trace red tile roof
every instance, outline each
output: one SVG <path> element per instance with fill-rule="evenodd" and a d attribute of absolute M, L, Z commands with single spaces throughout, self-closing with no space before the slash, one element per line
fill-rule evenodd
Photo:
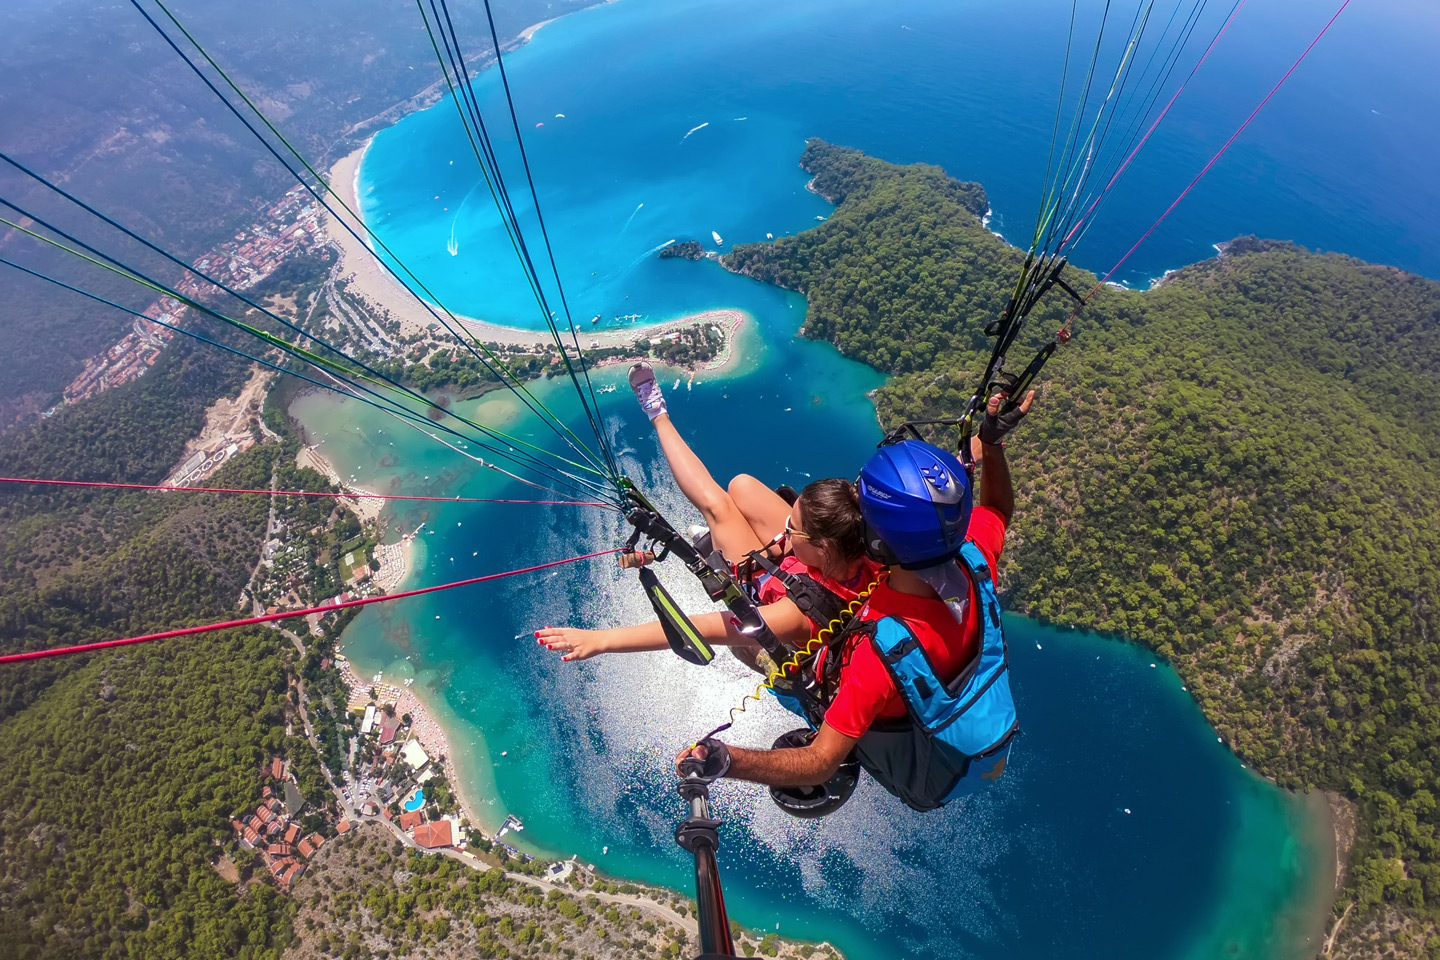
<path fill-rule="evenodd" d="M 248 827 L 258 833 L 264 826 L 264 821 L 257 815 L 252 815 L 246 822 Z"/>
<path fill-rule="evenodd" d="M 389 820 L 393 820 L 393 815 L 390 809 L 387 807 L 382 809 L 381 814 L 385 819 Z"/>
<path fill-rule="evenodd" d="M 281 882 L 288 886 L 293 884 L 294 882 L 304 870 L 304 864 L 293 863 L 285 872 L 281 878 Z"/>
<path fill-rule="evenodd" d="M 288 858 L 280 858 L 273 861 L 270 865 L 270 870 L 277 878 L 283 873 L 287 866 L 291 865 L 295 862 Z"/>
<path fill-rule="evenodd" d="M 263 805 L 257 808 L 257 815 L 264 823 L 268 823 L 276 818 L 276 812 L 267 806 Z"/>
<path fill-rule="evenodd" d="M 407 831 L 420 825 L 423 821 L 423 817 L 420 811 L 408 811 L 402 813 L 399 820 L 400 827 L 403 831 Z"/>
<path fill-rule="evenodd" d="M 273 857 L 286 857 L 292 855 L 292 848 L 290 844 L 284 843 L 271 843 L 268 847 L 266 852 Z"/>
<path fill-rule="evenodd" d="M 378 740 L 379 744 L 383 746 L 392 742 L 402 722 L 401 718 L 392 714 L 386 714 L 382 712 L 380 716 L 380 730 Z"/>
<path fill-rule="evenodd" d="M 262 798 L 269 798 L 272 796 L 273 792 L 272 788 L 267 785 L 262 788 Z"/>
<path fill-rule="evenodd" d="M 298 851 L 301 857 L 308 859 L 312 857 L 315 852 L 313 846 L 309 843 L 308 838 L 300 841 L 298 847 Z"/>
<path fill-rule="evenodd" d="M 299 824 L 291 823 L 285 833 L 285 840 L 289 843 L 294 843 L 299 837 L 301 830 Z"/>
<path fill-rule="evenodd" d="M 273 779 L 279 780 L 283 778 L 284 772 L 283 762 L 280 757 L 276 757 L 271 761 L 270 774 Z"/>
<path fill-rule="evenodd" d="M 232 819 L 231 822 L 232 827 L 238 834 L 242 834 L 244 830 L 244 824 L 237 819 Z"/>
<path fill-rule="evenodd" d="M 312 832 L 312 834 L 307 838 L 314 849 L 318 850 L 325 841 L 323 837 L 317 832 Z"/>
<path fill-rule="evenodd" d="M 242 835 L 243 841 L 253 847 L 259 842 L 259 833 L 253 828 L 247 826 Z"/>
<path fill-rule="evenodd" d="M 275 820 L 266 827 L 266 835 L 275 836 L 280 834 L 284 826 L 283 821 Z"/>
<path fill-rule="evenodd" d="M 451 821 L 444 819 L 422 824 L 415 829 L 414 836 L 416 843 L 423 847 L 431 849 L 450 846 L 453 842 L 452 838 Z"/>
<path fill-rule="evenodd" d="M 351 825 L 349 821 L 345 819 L 340 819 L 336 826 L 337 834 L 343 834 L 347 832 L 351 829 Z"/>

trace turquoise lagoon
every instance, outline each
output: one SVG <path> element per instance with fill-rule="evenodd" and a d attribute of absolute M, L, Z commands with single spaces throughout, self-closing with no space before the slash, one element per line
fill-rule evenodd
<path fill-rule="evenodd" d="M 1038 194 L 1069 5 L 1052 0 L 895 3 L 628 0 L 562 18 L 507 60 L 541 199 L 576 321 L 638 314 L 644 323 L 718 306 L 742 308 L 753 318 L 742 366 L 668 391 L 675 420 L 720 479 L 745 471 L 775 483 L 854 473 L 879 436 L 868 394 L 880 376 L 796 335 L 806 306 L 801 298 L 698 264 L 654 259 L 663 242 L 693 238 L 713 247 L 802 231 L 829 213 L 795 164 L 806 137 L 819 136 L 901 162 L 924 160 L 985 184 L 1002 234 L 1023 237 Z M 1008 625 L 1023 732 L 1006 778 L 990 793 L 942 814 L 912 814 L 871 783 L 823 823 L 789 821 L 755 787 L 727 784 L 716 793 L 726 824 L 721 865 L 734 918 L 753 927 L 835 942 L 851 957 L 1306 957 L 1316 950 L 1335 869 L 1324 802 L 1285 794 L 1249 772 L 1217 739 L 1172 671 L 1127 643 L 1010 619 Z M 680 812 L 670 762 L 677 748 L 720 721 L 751 684 L 728 657 L 700 669 L 663 654 L 560 664 L 529 637 L 538 625 L 631 623 L 649 614 L 632 578 L 597 560 L 542 573 L 368 609 L 347 631 L 344 648 L 364 669 L 414 679 L 447 727 L 463 783 L 492 829 L 511 811 L 524 818 L 533 851 L 582 857 L 614 875 L 689 890 L 689 867 L 670 836 Z M 1133 284 L 1209 254 L 1211 243 L 1252 231 L 1439 274 L 1436 187 L 1418 166 L 1436 134 L 1386 104 L 1401 94 L 1437 106 L 1422 73 L 1424 39 L 1440 32 L 1431 14 L 1405 6 L 1343 22 L 1240 143 L 1120 277 Z M 377 135 L 358 176 L 365 217 L 453 310 L 515 326 L 540 327 L 448 100 Z M 1088 267 L 1105 269 L 1203 164 L 1329 15 L 1295 2 L 1247 11 L 1140 161 L 1077 256 Z M 424 523 L 409 584 L 435 583 L 605 549 L 623 535 L 614 516 L 587 508 L 458 504 L 387 512 L 393 535 Z M 373 489 L 449 495 L 526 497 L 533 492 L 367 410 L 324 396 L 305 396 L 292 408 L 345 474 Z M 601 414 L 629 472 L 685 523 L 694 517 L 674 493 L 647 425 L 614 369 L 600 372 Z M 549 436 L 507 396 L 491 395 L 463 406 L 538 443 Z M 743 713 L 733 733 L 741 743 L 766 744 L 791 723 L 768 703 Z M 536 387 L 579 431 L 581 419 L 566 382 Z M 497 78 L 487 72 L 476 84 L 490 124 L 502 132 Z M 704 606 L 693 585 L 665 571 L 687 604 Z"/>

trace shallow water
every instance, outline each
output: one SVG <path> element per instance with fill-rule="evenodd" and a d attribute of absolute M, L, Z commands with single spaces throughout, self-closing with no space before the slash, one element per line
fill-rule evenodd
<path fill-rule="evenodd" d="M 1251 775 L 1225 750 L 1171 672 L 1134 646 L 1012 618 L 1007 622 L 1024 733 L 1001 785 L 962 807 L 929 816 L 908 812 L 873 784 L 865 784 L 844 810 L 820 823 L 788 820 L 754 787 L 727 783 L 717 794 L 725 825 L 722 867 L 732 915 L 743 924 L 834 942 L 853 958 L 912 957 L 1110 955 L 1125 957 L 1304 957 L 1304 942 L 1276 943 L 1283 932 L 1318 937 L 1330 843 L 1311 807 Z M 580 857 L 615 875 L 689 889 L 690 869 L 670 836 L 680 812 L 669 761 L 677 749 L 719 722 L 755 683 L 728 655 L 700 669 L 662 653 L 563 664 L 535 645 L 529 631 L 550 622 L 597 626 L 649 618 L 635 581 L 601 560 L 578 565 L 368 610 L 347 631 L 344 648 L 364 674 L 383 669 L 390 683 L 411 675 L 447 725 L 459 768 L 492 830 L 508 811 L 525 819 L 524 844 L 533 850 Z M 879 436 L 865 393 L 879 378 L 825 346 L 789 339 L 784 309 L 763 331 L 767 348 L 748 374 L 671 391 L 671 411 L 703 458 L 722 476 L 744 471 L 798 485 L 811 476 L 849 473 Z M 622 534 L 612 515 L 580 507 L 455 505 L 424 512 L 423 555 L 408 583 L 435 583 L 570 556 L 617 544 Z M 336 458 L 359 466 L 381 446 L 393 457 L 372 483 L 442 494 L 527 496 L 411 433 L 399 437 L 371 412 L 312 395 L 294 408 Z M 683 523 L 695 518 L 669 485 L 647 424 L 627 393 L 600 398 L 628 469 Z M 739 716 L 736 741 L 761 746 L 795 724 L 789 715 L 765 702 Z M 738 443 L 729 426 L 770 416 L 769 442 Z M 707 609 L 682 570 L 664 577 L 692 609 Z M 393 523 L 413 530 L 423 512 L 403 506 Z M 541 396 L 564 403 L 568 385 L 554 383 Z"/>
<path fill-rule="evenodd" d="M 805 229 L 830 212 L 795 165 L 806 137 L 819 136 L 901 162 L 924 160 L 986 185 L 1001 233 L 1022 240 L 1035 207 L 1069 6 L 1059 2 L 786 3 L 626 0 L 551 23 L 508 61 L 542 204 L 577 321 L 639 314 L 640 323 L 714 307 L 742 307 L 757 319 L 750 361 L 729 375 L 670 392 L 675 420 L 720 478 L 747 471 L 774 483 L 853 474 L 879 436 L 867 393 L 880 378 L 823 346 L 792 339 L 805 310 L 801 299 L 701 264 L 654 259 L 653 250 L 670 239 L 746 242 Z M 824 823 L 788 821 L 754 788 L 727 783 L 718 800 L 727 821 L 722 859 L 728 902 L 741 923 L 835 942 L 852 957 L 1305 957 L 1313 954 L 1334 869 L 1323 803 L 1287 795 L 1249 773 L 1218 742 L 1174 674 L 1133 645 L 1008 620 L 1023 734 L 1003 783 L 961 808 L 921 817 L 870 785 Z M 668 763 L 678 747 L 718 722 L 752 684 L 726 656 L 702 670 L 661 654 L 564 665 L 535 647 L 528 634 L 543 623 L 614 624 L 649 615 L 633 580 L 599 561 L 365 611 L 346 634 L 346 650 L 367 671 L 414 677 L 450 731 L 460 770 L 494 828 L 508 811 L 525 818 L 530 849 L 581 856 L 612 874 L 689 889 L 689 869 L 670 836 L 680 812 Z M 1440 32 L 1433 10 L 1401 2 L 1343 20 L 1182 208 L 1117 277 L 1134 284 L 1210 254 L 1211 243 L 1254 231 L 1440 275 L 1440 190 L 1422 169 L 1438 135 L 1422 123 L 1440 104 L 1420 50 Z M 536 328 L 542 325 L 467 155 L 448 102 L 379 135 L 359 174 L 366 217 L 449 306 L 476 316 Z M 1305 3 L 1249 7 L 1121 187 L 1076 258 L 1088 268 L 1108 268 L 1207 160 L 1332 13 Z M 609 515 L 577 508 L 457 506 L 388 514 L 397 531 L 429 519 L 411 586 L 522 566 L 614 545 L 621 531 Z M 366 487 L 447 494 L 525 496 L 530 492 L 368 412 L 315 395 L 295 407 L 331 456 Z M 628 471 L 687 523 L 646 424 L 623 387 L 600 403 Z M 766 703 L 741 715 L 739 741 L 763 745 L 791 723 Z M 578 423 L 566 383 L 538 388 Z M 499 117 L 495 76 L 477 82 L 488 116 Z M 496 396 L 477 404 L 487 417 L 513 416 L 513 402 Z M 666 571 L 676 593 L 703 609 L 694 586 Z M 515 417 L 525 439 L 548 439 L 538 424 Z"/>

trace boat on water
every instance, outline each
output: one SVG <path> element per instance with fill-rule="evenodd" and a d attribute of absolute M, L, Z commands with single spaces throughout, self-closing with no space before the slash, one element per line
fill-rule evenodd
<path fill-rule="evenodd" d="M 591 320 L 592 325 L 594 324 L 598 324 L 602 317 L 601 313 L 597 313 Z"/>
<path fill-rule="evenodd" d="M 716 231 L 712 230 L 712 237 L 714 241 L 717 246 L 723 245 L 724 242 L 720 234 Z"/>
<path fill-rule="evenodd" d="M 766 232 L 766 239 L 769 240 L 773 240 L 774 238 L 773 233 Z"/>
<path fill-rule="evenodd" d="M 496 839 L 502 837 L 505 833 L 510 831 L 519 832 L 523 831 L 524 827 L 523 823 L 519 818 L 512 815 L 508 815 L 496 835 Z"/>

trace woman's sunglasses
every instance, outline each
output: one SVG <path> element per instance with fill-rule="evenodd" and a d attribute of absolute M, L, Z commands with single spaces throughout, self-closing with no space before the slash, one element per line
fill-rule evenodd
<path fill-rule="evenodd" d="M 789 538 L 795 537 L 802 538 L 807 540 L 812 539 L 810 535 L 801 531 L 797 530 L 792 527 L 792 518 L 788 514 L 784 523 L 783 536 Z"/>

